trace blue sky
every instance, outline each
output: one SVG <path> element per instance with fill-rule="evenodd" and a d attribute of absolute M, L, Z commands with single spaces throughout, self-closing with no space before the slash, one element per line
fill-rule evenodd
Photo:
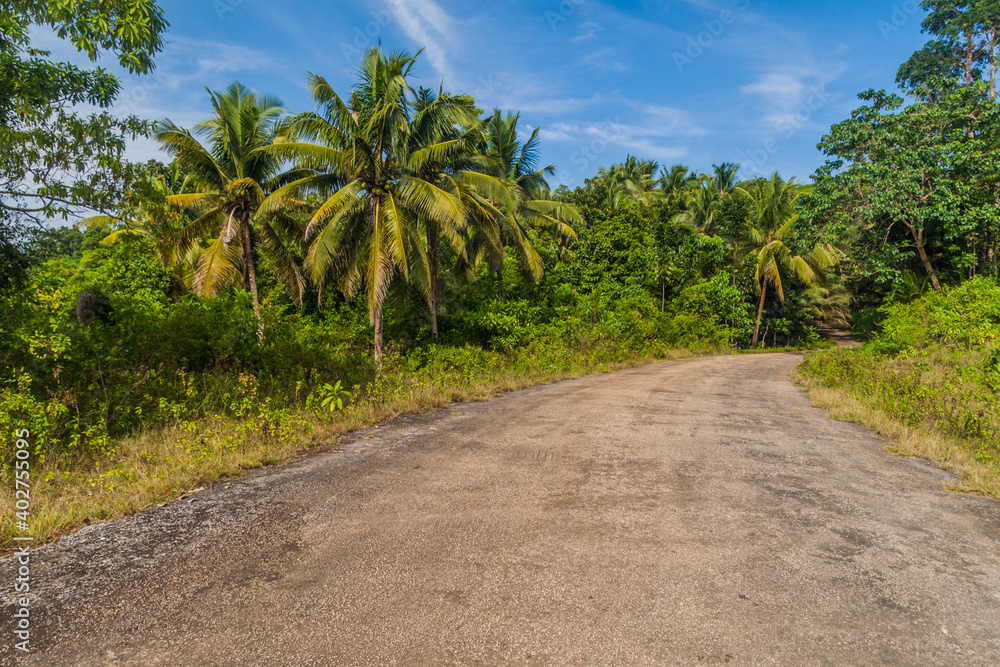
<path fill-rule="evenodd" d="M 559 167 L 551 183 L 577 185 L 601 167 L 633 154 L 668 164 L 684 163 L 701 172 L 724 160 L 743 163 L 742 178 L 775 171 L 806 181 L 824 159 L 814 146 L 829 127 L 858 106 L 857 93 L 868 88 L 893 88 L 897 66 L 926 41 L 919 25 L 923 15 L 915 0 L 791 2 L 752 0 L 710 0 L 618 2 L 583 0 L 519 0 L 464 2 L 449 0 L 359 0 L 352 2 L 229 0 L 160 0 L 171 26 L 155 75 L 127 79 L 117 110 L 155 119 L 167 117 L 187 127 L 208 115 L 207 87 L 220 90 L 234 80 L 281 97 L 291 112 L 313 109 L 304 84 L 306 70 L 323 75 L 343 94 L 349 91 L 360 52 L 380 40 L 386 49 L 424 50 L 417 67 L 415 83 L 474 94 L 482 107 L 520 111 L 525 129 L 541 126 L 543 160 Z M 151 142 L 139 141 L 129 149 L 132 158 L 162 157 Z"/>

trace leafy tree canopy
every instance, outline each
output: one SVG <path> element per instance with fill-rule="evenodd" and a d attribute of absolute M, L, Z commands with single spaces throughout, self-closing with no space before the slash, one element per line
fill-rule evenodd
<path fill-rule="evenodd" d="M 12 2 L 0 1 L 0 218 L 17 223 L 27 218 L 69 217 L 82 208 L 111 210 L 135 170 L 122 160 L 126 137 L 146 133 L 147 123 L 135 117 L 117 118 L 107 112 L 121 88 L 117 77 L 102 68 L 87 69 L 53 59 L 51 53 L 31 46 L 32 29 L 50 29 L 95 62 L 103 52 L 115 53 L 119 64 L 133 74 L 146 74 L 153 69 L 153 56 L 161 49 L 161 34 L 168 25 L 154 0 L 35 0 Z M 89 104 L 101 110 L 84 116 L 74 111 L 74 105 Z"/>

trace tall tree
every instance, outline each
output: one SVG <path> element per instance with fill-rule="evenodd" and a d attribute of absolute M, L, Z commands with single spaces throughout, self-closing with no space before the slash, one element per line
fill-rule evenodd
<path fill-rule="evenodd" d="M 851 118 L 835 125 L 819 146 L 831 158 L 817 173 L 815 199 L 822 204 L 828 222 L 841 222 L 857 230 L 861 245 L 855 253 L 874 283 L 892 283 L 907 268 L 923 269 L 935 290 L 941 290 L 942 275 L 954 279 L 986 269 L 998 251 L 998 214 L 1000 210 L 1000 107 L 985 94 L 986 83 L 942 91 L 938 99 L 927 99 L 903 108 L 902 98 L 879 91 L 867 91 L 859 97 L 870 103 L 854 111 Z"/>
<path fill-rule="evenodd" d="M 428 297 L 432 338 L 439 338 L 438 307 L 441 299 L 440 272 L 440 252 L 442 239 L 446 239 L 467 262 L 465 233 L 469 219 L 476 220 L 500 215 L 497 205 L 511 210 L 517 205 L 503 179 L 505 174 L 497 161 L 479 153 L 483 140 L 480 113 L 471 97 L 447 94 L 440 90 L 436 93 L 426 88 L 418 88 L 412 98 L 413 115 L 409 137 L 408 153 L 416 157 L 411 161 L 418 177 L 461 199 L 465 215 L 460 219 L 449 222 L 417 216 L 424 238 L 424 252 L 416 256 L 415 277 L 426 276 L 424 287 Z M 434 155 L 426 156 L 424 148 L 437 147 Z"/>
<path fill-rule="evenodd" d="M 613 209 L 617 209 L 624 201 L 632 201 L 644 204 L 649 204 L 663 194 L 661 190 L 656 189 L 657 183 L 655 175 L 659 165 L 654 161 L 645 160 L 629 155 L 623 163 L 613 164 L 608 168 L 599 168 L 596 178 L 604 184 L 607 192 L 607 204 Z"/>
<path fill-rule="evenodd" d="M 202 250 L 200 239 L 194 242 L 183 240 L 181 232 L 190 220 L 175 207 L 169 205 L 167 200 L 171 195 L 184 194 L 191 179 L 181 171 L 176 160 L 167 167 L 155 161 L 150 161 L 144 178 L 133 181 L 130 196 L 121 202 L 115 215 L 96 215 L 84 219 L 76 226 L 106 233 L 99 245 L 106 246 L 137 241 L 149 243 L 155 248 L 162 267 L 170 272 L 176 288 L 182 292 L 193 288 L 197 260 Z"/>
<path fill-rule="evenodd" d="M 154 69 L 153 56 L 161 49 L 161 35 L 168 25 L 154 0 L 107 0 L 100 2 L 67 2 L 60 0 L 27 0 L 4 3 L 0 17 L 0 223 L 19 226 L 32 219 L 78 216 L 84 208 L 110 213 L 124 194 L 134 172 L 124 160 L 126 138 L 148 132 L 147 123 L 135 117 L 117 118 L 108 112 L 121 88 L 120 80 L 102 68 L 88 69 L 53 60 L 50 52 L 33 46 L 33 40 L 50 29 L 93 61 L 107 51 L 115 55 L 118 63 L 132 74 L 146 74 Z M 86 103 L 99 111 L 84 116 L 77 110 Z"/>
<path fill-rule="evenodd" d="M 424 165 L 461 148 L 452 138 L 429 144 L 411 142 L 413 127 L 410 74 L 417 57 L 401 52 L 386 53 L 374 47 L 365 54 L 358 68 L 359 80 L 346 103 L 323 77 L 310 74 L 309 83 L 321 113 L 300 114 L 292 123 L 291 133 L 295 140 L 274 146 L 270 154 L 294 160 L 307 173 L 270 195 L 263 208 L 268 211 L 309 190 L 326 194 L 325 200 L 308 223 L 305 236 L 309 242 L 305 265 L 313 280 L 321 286 L 336 280 L 348 297 L 365 287 L 370 320 L 374 330 L 374 357 L 380 367 L 384 351 L 384 310 L 386 294 L 395 275 L 408 276 L 412 254 L 420 249 L 417 219 L 434 222 L 444 228 L 460 227 L 465 215 L 460 198 L 437 182 L 438 171 L 428 177 Z"/>
<path fill-rule="evenodd" d="M 995 0 L 925 0 L 920 5 L 929 12 L 922 23 L 923 31 L 935 37 L 900 67 L 896 79 L 905 90 L 914 91 L 924 88 L 935 77 L 952 77 L 962 86 L 970 86 L 977 81 L 988 81 L 990 98 L 996 97 L 998 31 L 1000 27 L 1000 3 Z"/>
<path fill-rule="evenodd" d="M 518 130 L 519 114 L 504 114 L 496 108 L 483 124 L 484 142 L 484 153 L 496 161 L 507 180 L 511 205 L 481 206 L 477 212 L 477 232 L 474 245 L 487 251 L 498 277 L 498 295 L 503 299 L 503 261 L 506 246 L 515 249 L 522 270 L 534 280 L 541 280 L 544 270 L 543 262 L 532 242 L 530 232 L 531 228 L 541 228 L 566 241 L 577 236 L 572 226 L 582 224 L 583 220 L 578 211 L 572 204 L 552 199 L 545 175 L 554 173 L 555 165 L 539 167 L 539 138 L 540 128 L 536 127 L 526 141 L 520 141 Z"/>
<path fill-rule="evenodd" d="M 665 196 L 671 196 L 682 193 L 687 189 L 689 167 L 678 164 L 673 166 L 668 170 L 665 166 L 661 172 L 661 178 L 657 181 Z"/>
<path fill-rule="evenodd" d="M 737 163 L 724 162 L 717 165 L 713 165 L 712 182 L 717 190 L 723 195 L 727 195 L 733 191 L 736 185 L 736 177 L 741 165 Z"/>
<path fill-rule="evenodd" d="M 685 210 L 677 214 L 673 220 L 676 224 L 681 224 L 708 236 L 715 235 L 715 228 L 716 218 L 721 209 L 722 203 L 722 195 L 713 181 L 709 181 L 704 187 L 686 191 Z"/>
<path fill-rule="evenodd" d="M 274 265 L 276 273 L 296 303 L 301 303 L 306 284 L 294 256 L 284 244 L 283 238 L 296 238 L 301 234 L 292 219 L 282 214 L 288 205 L 297 203 L 286 199 L 262 215 L 261 206 L 268 194 L 303 173 L 297 170 L 285 171 L 283 160 L 269 149 L 279 140 L 283 111 L 281 101 L 270 95 L 259 95 L 235 81 L 225 92 L 209 92 L 214 115 L 190 131 L 179 127 L 166 118 L 156 124 L 155 137 L 189 177 L 188 192 L 166 196 L 167 203 L 198 213 L 198 217 L 182 230 L 180 237 L 186 249 L 202 239 L 215 239 L 200 255 L 194 280 L 194 289 L 202 295 L 214 295 L 241 274 L 244 289 L 250 293 L 261 339 L 264 333 L 259 299 L 257 258 L 258 238 Z M 195 134 L 207 140 L 207 146 L 196 139 Z"/>
<path fill-rule="evenodd" d="M 752 216 L 748 233 L 757 255 L 755 279 L 760 296 L 751 347 L 757 348 L 759 333 L 768 286 L 773 286 L 777 292 L 781 301 L 785 300 L 783 272 L 790 270 L 807 285 L 825 279 L 825 271 L 837 262 L 837 254 L 831 246 L 817 244 L 809 256 L 794 255 L 786 243 L 793 234 L 795 223 L 800 216 L 794 212 L 794 204 L 798 194 L 794 178 L 784 182 L 775 172 L 770 179 L 757 178 L 746 187 L 739 187 L 735 190 L 752 204 Z"/>

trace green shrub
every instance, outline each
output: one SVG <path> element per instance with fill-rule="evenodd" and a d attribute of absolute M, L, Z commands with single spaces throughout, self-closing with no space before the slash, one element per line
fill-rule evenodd
<path fill-rule="evenodd" d="M 1000 334 L 1000 284 L 985 277 L 978 277 L 953 288 L 946 287 L 940 292 L 932 291 L 910 302 L 889 304 L 882 309 L 884 317 L 880 330 L 875 339 L 880 349 L 888 353 L 896 353 L 906 350 L 921 349 L 933 344 L 958 345 L 967 349 L 996 340 Z"/>
<path fill-rule="evenodd" d="M 983 442 L 983 456 L 997 456 L 1000 436 L 1000 285 L 988 279 L 978 278 L 941 292 L 930 292 L 908 303 L 897 303 L 884 306 L 880 331 L 859 350 L 832 350 L 808 356 L 801 370 L 828 386 L 843 388 L 863 401 L 913 426 L 929 424 L 961 437 Z"/>
<path fill-rule="evenodd" d="M 690 349 L 715 348 L 733 346 L 739 338 L 748 336 L 754 325 L 749 313 L 749 306 L 742 301 L 742 295 L 739 289 L 731 285 L 729 273 L 721 272 L 709 279 L 701 280 L 682 291 L 680 295 L 671 302 L 670 307 L 673 316 L 664 333 L 666 343 L 678 347 L 686 347 Z"/>

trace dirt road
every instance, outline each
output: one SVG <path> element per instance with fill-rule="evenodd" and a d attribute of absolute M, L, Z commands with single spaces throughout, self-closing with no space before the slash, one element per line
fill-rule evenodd
<path fill-rule="evenodd" d="M 354 434 L 338 442 L 344 451 L 319 454 L 127 519 L 86 529 L 32 556 L 32 654 L 16 659 L 23 665 L 654 665 L 665 664 L 1000 665 L 1000 503 L 945 491 L 951 475 L 919 461 L 891 458 L 878 437 L 856 426 L 831 420 L 788 380 L 800 357 L 789 354 L 690 359 L 538 388 Z M 9 604 L 13 563 L 2 562 L 4 604 Z M 10 626 L 4 626 L 4 660 L 11 661 Z"/>

